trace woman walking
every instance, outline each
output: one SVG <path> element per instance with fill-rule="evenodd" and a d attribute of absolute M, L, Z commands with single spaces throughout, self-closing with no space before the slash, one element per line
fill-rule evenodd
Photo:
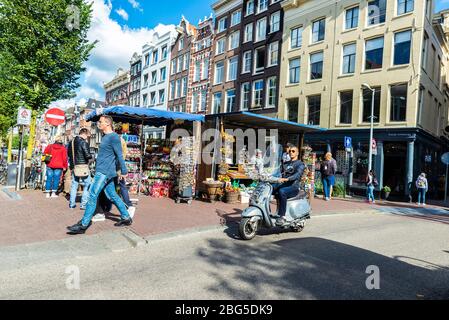
<path fill-rule="evenodd" d="M 375 203 L 374 192 L 374 188 L 376 187 L 377 183 L 376 177 L 374 171 L 372 170 L 368 173 L 366 181 L 367 187 L 367 198 L 368 202 Z"/>
<path fill-rule="evenodd" d="M 59 196 L 56 194 L 59 185 L 62 172 L 66 170 L 68 166 L 68 161 L 67 150 L 63 144 L 61 135 L 54 138 L 56 143 L 48 145 L 44 151 L 44 155 L 47 159 L 46 178 L 46 198 L 54 198 Z"/>
<path fill-rule="evenodd" d="M 337 170 L 337 165 L 336 160 L 332 158 L 332 154 L 330 152 L 326 153 L 324 158 L 325 160 L 321 163 L 320 168 L 323 186 L 324 196 L 324 200 L 329 201 L 332 197 L 332 195 L 333 187 L 335 183 L 335 174 Z"/>
<path fill-rule="evenodd" d="M 418 190 L 418 200 L 417 204 L 419 205 L 422 204 L 423 206 L 427 205 L 425 203 L 425 197 L 428 190 L 428 182 L 426 178 L 426 174 L 425 173 L 421 173 L 418 177 L 415 183 L 416 186 Z"/>

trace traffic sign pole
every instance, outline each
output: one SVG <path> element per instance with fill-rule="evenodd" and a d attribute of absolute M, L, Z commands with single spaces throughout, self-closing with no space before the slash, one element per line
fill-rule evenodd
<path fill-rule="evenodd" d="M 23 159 L 22 155 L 23 141 L 23 136 L 24 126 L 22 125 L 21 124 L 19 129 L 20 133 L 20 137 L 19 150 L 17 167 L 16 182 L 16 186 L 15 191 L 19 191 L 21 187 L 21 183 L 22 175 L 21 177 L 22 171 L 22 163 Z"/>
<path fill-rule="evenodd" d="M 447 201 L 447 190 L 448 184 L 447 186 L 448 182 L 448 172 L 449 166 L 447 163 L 446 165 L 446 170 L 445 185 L 445 195 L 444 200 L 445 204 Z"/>

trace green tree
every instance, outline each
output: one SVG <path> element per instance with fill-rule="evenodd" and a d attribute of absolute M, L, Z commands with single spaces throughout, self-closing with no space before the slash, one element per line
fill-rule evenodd
<path fill-rule="evenodd" d="M 53 101 L 74 97 L 74 90 L 79 87 L 78 81 L 79 76 L 85 69 L 82 64 L 89 59 L 89 55 L 95 44 L 88 41 L 87 35 L 91 22 L 92 5 L 83 0 L 0 0 L 0 135 L 4 134 L 15 121 L 18 108 L 22 105 L 37 111 L 41 112 Z"/>
<path fill-rule="evenodd" d="M 13 137 L 13 141 L 12 143 L 13 149 L 19 149 L 20 141 L 20 135 L 14 135 Z M 22 148 L 25 149 L 27 147 L 29 139 L 29 137 L 28 135 L 24 135 L 23 140 L 23 144 Z"/>

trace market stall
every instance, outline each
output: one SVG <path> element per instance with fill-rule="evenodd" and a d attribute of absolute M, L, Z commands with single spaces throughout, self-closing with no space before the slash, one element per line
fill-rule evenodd
<path fill-rule="evenodd" d="M 196 168 L 194 146 L 195 138 L 194 134 L 198 131 L 199 123 L 204 122 L 204 116 L 177 112 L 126 106 L 114 106 L 101 109 L 97 109 L 87 116 L 86 121 L 98 121 L 102 115 L 107 115 L 112 117 L 114 121 L 118 123 L 116 130 L 126 142 L 128 151 L 125 160 L 128 170 L 127 183 L 131 194 L 143 194 L 154 197 L 174 197 L 178 203 L 181 200 L 186 200 L 190 203 L 194 195 Z M 166 136 L 170 137 L 171 131 L 175 129 L 188 128 L 192 136 L 186 137 L 180 137 L 175 141 L 168 139 L 144 139 L 143 130 L 144 125 L 157 127 L 166 126 L 167 130 Z M 172 161 L 175 154 L 176 161 Z"/>
<path fill-rule="evenodd" d="M 305 133 L 312 132 L 326 131 L 323 128 L 281 120 L 245 111 L 221 114 L 206 115 L 206 122 L 202 130 L 214 128 L 217 133 L 212 165 L 201 164 L 199 177 L 198 181 L 204 181 L 199 186 L 206 194 L 210 189 L 209 185 L 219 182 L 223 182 L 222 198 L 230 202 L 236 201 L 237 193 L 242 202 L 247 199 L 256 183 L 251 177 L 250 171 L 263 167 L 263 162 L 267 155 L 282 157 L 282 147 L 289 143 L 296 145 L 301 152 L 302 159 L 308 167 L 303 181 L 312 193 L 314 188 L 314 177 L 316 156 L 309 146 L 305 146 L 303 142 Z M 244 130 L 249 129 L 255 129 L 256 147 L 248 145 L 248 138 L 251 134 L 245 135 L 243 148 L 237 147 L 236 136 L 229 132 L 235 132 L 236 129 Z M 265 130 L 267 134 L 260 134 L 259 129 Z M 262 153 L 260 149 L 264 150 L 267 153 Z M 276 172 L 269 172 L 270 175 Z"/>

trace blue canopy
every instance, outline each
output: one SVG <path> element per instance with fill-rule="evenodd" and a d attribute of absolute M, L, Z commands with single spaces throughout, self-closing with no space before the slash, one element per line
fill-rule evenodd
<path fill-rule="evenodd" d="M 141 124 L 158 127 L 173 123 L 173 122 L 178 120 L 191 121 L 199 121 L 204 122 L 205 118 L 204 115 L 199 115 L 180 112 L 175 112 L 150 108 L 124 106 L 112 106 L 101 109 L 97 109 L 86 116 L 86 121 L 90 121 L 97 122 L 102 115 L 110 115 L 115 121 L 136 124 Z"/>

